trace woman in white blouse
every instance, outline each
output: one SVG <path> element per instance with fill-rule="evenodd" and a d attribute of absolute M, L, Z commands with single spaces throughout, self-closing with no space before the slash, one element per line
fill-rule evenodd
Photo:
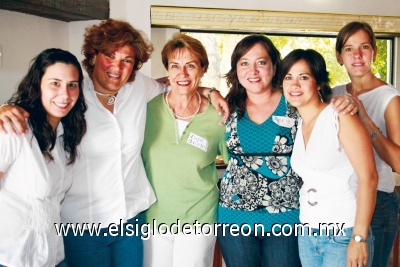
<path fill-rule="evenodd" d="M 152 44 L 136 29 L 124 21 L 109 19 L 86 28 L 82 50 L 85 58 L 82 63 L 89 76 L 84 81 L 83 87 L 88 110 L 85 115 L 88 123 L 88 130 L 79 148 L 79 158 L 72 169 L 73 181 L 72 187 L 67 193 L 61 207 L 61 219 L 67 233 L 64 238 L 65 256 L 67 263 L 72 266 L 105 266 L 142 266 L 143 258 L 143 246 L 140 229 L 140 216 L 156 199 L 146 175 L 140 153 L 143 143 L 146 118 L 146 105 L 151 99 L 165 91 L 163 85 L 137 71 L 149 59 L 153 49 Z M 17 112 L 3 107 L 0 111 L 0 122 L 16 119 L 9 114 Z M 213 103 L 217 103 L 216 98 L 219 94 L 213 93 Z M 13 131 L 10 125 L 4 125 L 8 130 Z M 206 95 L 210 89 L 204 89 L 202 93 Z"/>
<path fill-rule="evenodd" d="M 32 266 L 54 266 L 63 260 L 62 238 L 54 233 L 54 224 L 60 222 L 60 203 L 66 191 L 71 185 L 71 177 L 68 166 L 73 164 L 77 158 L 77 148 L 86 130 L 86 123 L 83 115 L 87 108 L 81 90 L 83 76 L 79 61 L 70 53 L 60 49 L 47 49 L 38 55 L 34 60 L 27 74 L 20 84 L 17 91 L 10 100 L 9 103 L 22 107 L 32 114 L 28 121 L 29 131 L 24 136 L 0 134 L 0 265 L 25 267 Z"/>

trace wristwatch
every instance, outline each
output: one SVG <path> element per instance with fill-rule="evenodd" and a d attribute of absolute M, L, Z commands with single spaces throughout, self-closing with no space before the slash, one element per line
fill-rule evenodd
<path fill-rule="evenodd" d="M 367 243 L 367 239 L 364 239 L 362 236 L 358 235 L 354 235 L 354 234 L 350 237 L 352 238 L 356 241 L 355 242 L 359 243 L 360 242 Z"/>

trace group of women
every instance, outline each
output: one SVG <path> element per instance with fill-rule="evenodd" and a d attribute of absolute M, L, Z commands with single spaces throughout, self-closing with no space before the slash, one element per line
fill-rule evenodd
<path fill-rule="evenodd" d="M 317 51 L 296 49 L 282 60 L 279 52 L 267 37 L 260 35 L 249 35 L 239 42 L 232 53 L 231 68 L 226 77 L 230 89 L 225 102 L 215 89 L 199 87 L 201 78 L 208 68 L 208 60 L 205 48 L 198 40 L 178 33 L 163 47 L 162 60 L 167 71 L 170 89 L 138 72 L 152 52 L 152 45 L 127 22 L 110 19 L 86 29 L 83 51 L 85 58 L 83 65 L 90 76 L 83 81 L 79 64 L 65 60 L 63 55 L 46 65 L 33 64 L 27 76 L 35 76 L 35 85 L 20 84 L 17 98 L 0 108 L 0 118 L 5 132 L 26 131 L 28 121 L 29 132 L 22 136 L 1 134 L 1 161 L 0 211 L 18 220 L 0 222 L 0 264 L 7 266 L 140 266 L 147 266 L 211 266 L 216 236 L 227 266 L 386 266 L 397 230 L 398 198 L 391 175 L 393 170 L 399 172 L 400 120 L 400 95 L 396 89 L 377 78 L 370 69 L 377 53 L 374 33 L 368 23 L 350 22 L 338 34 L 336 50 L 337 61 L 347 69 L 351 83 L 331 90 L 324 58 Z M 72 230 L 64 237 L 64 250 L 49 224 L 60 222 L 60 209 L 62 223 L 102 224 L 101 233 L 93 237 L 87 229 L 83 235 L 74 235 Z M 143 244 L 139 234 L 123 235 L 129 226 L 140 225 L 142 219 L 149 224 L 179 225 L 176 232 L 162 233 L 156 230 Z M 251 226 L 248 234 L 233 235 L 230 231 L 205 233 L 184 227 L 197 222 L 201 225 L 219 223 Z M 305 225 L 302 229 L 307 232 L 300 236 L 288 231 L 277 235 L 267 234 L 275 224 L 297 227 L 298 223 Z M 218 191 L 215 156 L 223 154 L 228 165 Z M 21 174 L 20 161 L 39 172 L 32 177 L 32 172 Z M 118 235 L 109 235 L 109 224 L 119 225 Z M 225 112 L 224 122 L 230 112 L 225 128 L 220 125 L 222 108 Z M 254 224 L 262 224 L 264 231 L 260 233 Z M 334 226 L 321 230 L 321 223 Z M 339 95 L 329 104 L 332 94 Z M 46 82 L 50 83 L 53 89 L 47 89 Z M 15 187 L 24 183 L 24 190 Z M 40 247 L 30 245 L 40 241 Z"/>

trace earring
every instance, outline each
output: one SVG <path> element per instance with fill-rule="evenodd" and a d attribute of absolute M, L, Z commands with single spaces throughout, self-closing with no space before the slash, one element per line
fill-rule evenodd
<path fill-rule="evenodd" d="M 323 100 L 323 98 L 321 94 L 320 90 L 318 90 L 318 94 L 321 102 L 325 102 Z"/>

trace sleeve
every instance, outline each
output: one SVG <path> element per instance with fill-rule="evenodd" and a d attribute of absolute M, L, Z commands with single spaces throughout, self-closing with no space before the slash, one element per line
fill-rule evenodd
<path fill-rule="evenodd" d="M 224 129 L 223 133 L 220 138 L 219 149 L 219 153 L 222 157 L 225 163 L 228 163 L 229 159 L 228 149 L 227 147 L 225 138 L 226 126 L 220 126 Z"/>
<path fill-rule="evenodd" d="M 332 97 L 335 97 L 346 93 L 344 89 L 345 89 L 345 85 L 341 85 L 337 86 L 333 88 L 332 89 Z"/>
<path fill-rule="evenodd" d="M 18 136 L 10 134 L 0 134 L 0 171 L 4 173 L 6 172 L 9 166 L 13 163 L 20 153 L 22 146 L 22 136 Z"/>
<path fill-rule="evenodd" d="M 164 92 L 165 92 L 166 88 L 164 88 L 164 85 L 149 77 L 144 75 L 139 72 L 137 72 L 136 75 L 141 77 L 142 80 L 146 89 L 146 97 L 147 103 L 149 102 L 155 97 Z"/>
<path fill-rule="evenodd" d="M 379 96 L 383 98 L 381 108 L 382 108 L 381 112 L 383 116 L 389 103 L 394 97 L 399 96 L 400 96 L 400 92 L 394 87 L 393 86 L 389 86 L 386 90 L 382 90 L 383 93 L 379 94 L 381 95 Z M 383 118 L 384 120 L 384 117 Z"/>

